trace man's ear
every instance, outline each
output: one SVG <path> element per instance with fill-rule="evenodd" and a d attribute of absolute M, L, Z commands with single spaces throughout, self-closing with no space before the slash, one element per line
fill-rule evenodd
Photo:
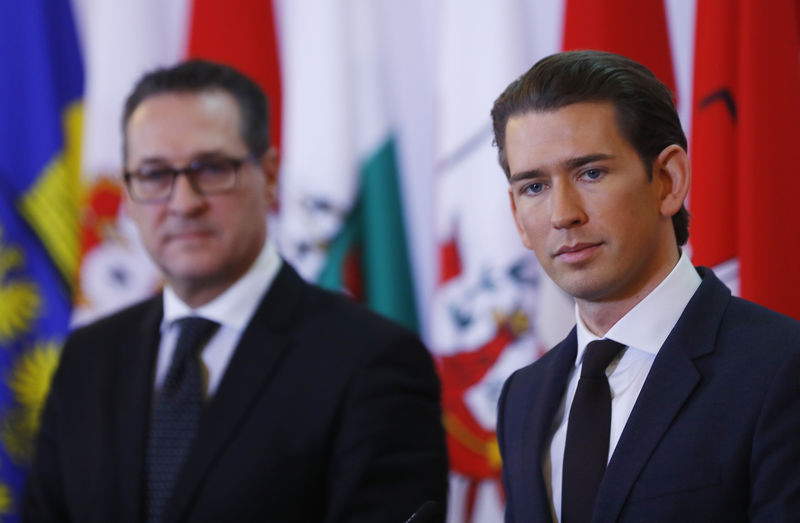
<path fill-rule="evenodd" d="M 279 173 L 280 162 L 279 161 L 279 151 L 274 147 L 270 147 L 264 154 L 261 159 L 260 166 L 265 177 L 266 194 L 271 205 L 275 203 Z"/>
<path fill-rule="evenodd" d="M 671 217 L 679 211 L 689 193 L 691 174 L 690 164 L 687 153 L 682 147 L 674 144 L 663 149 L 656 159 L 653 166 L 653 179 L 661 184 L 660 195 L 660 206 L 659 210 L 662 216 Z"/>

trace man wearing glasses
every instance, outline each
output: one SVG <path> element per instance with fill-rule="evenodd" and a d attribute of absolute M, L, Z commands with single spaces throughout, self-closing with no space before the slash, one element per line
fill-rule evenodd
<path fill-rule="evenodd" d="M 438 381 L 429 355 L 415 336 L 340 297 L 305 283 L 278 255 L 267 234 L 266 213 L 274 198 L 278 169 L 277 152 L 269 146 L 266 98 L 254 82 L 229 67 L 202 61 L 193 61 L 144 75 L 127 100 L 123 118 L 126 204 L 147 249 L 164 274 L 166 285 L 160 295 L 74 332 L 67 341 L 42 419 L 42 429 L 22 511 L 32 521 L 383 521 L 402 522 L 427 501 L 434 500 L 444 512 L 447 483 L 447 463 L 440 417 Z"/>

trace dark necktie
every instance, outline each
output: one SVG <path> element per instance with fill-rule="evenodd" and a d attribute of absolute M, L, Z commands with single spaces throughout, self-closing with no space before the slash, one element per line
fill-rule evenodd
<path fill-rule="evenodd" d="M 604 474 L 608 458 L 611 411 L 611 402 L 610 391 L 605 369 L 625 345 L 606 339 L 592 341 L 587 347 L 584 355 L 581 374 L 569 415 L 563 466 L 562 499 L 561 522 L 566 523 L 586 523 L 591 520 L 598 488 Z"/>
<path fill-rule="evenodd" d="M 161 389 L 157 394 L 154 403 L 147 457 L 148 484 L 147 517 L 149 522 L 157 523 L 161 521 L 176 479 L 197 432 L 204 394 L 199 356 L 198 351 L 220 326 L 215 322 L 197 317 L 188 317 L 177 321 L 180 329 L 171 364 Z"/>

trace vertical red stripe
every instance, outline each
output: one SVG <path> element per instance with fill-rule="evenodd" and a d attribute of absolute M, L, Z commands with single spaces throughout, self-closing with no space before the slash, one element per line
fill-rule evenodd
<path fill-rule="evenodd" d="M 693 108 L 693 128 L 691 150 L 693 176 L 690 200 L 692 217 L 690 231 L 694 263 L 712 267 L 735 257 L 739 235 L 737 204 L 738 187 L 736 173 L 738 162 L 735 154 L 737 121 L 740 117 L 737 103 L 739 92 L 736 77 L 737 66 L 736 59 L 738 12 L 733 2 L 710 0 L 698 2 L 697 12 Z"/>
<path fill-rule="evenodd" d="M 276 34 L 273 8 L 271 0 L 238 0 L 234 2 L 225 2 L 217 0 L 194 0 L 192 10 L 188 51 L 188 57 L 203 58 L 226 63 L 240 70 L 258 82 L 270 99 L 270 141 L 276 146 L 280 146 L 281 130 L 281 88 L 278 46 Z"/>
<path fill-rule="evenodd" d="M 705 0 L 699 3 L 696 51 L 696 74 L 704 81 L 696 82 L 695 105 L 695 128 L 693 140 L 695 167 L 692 206 L 694 217 L 692 240 L 701 262 L 712 263 L 721 255 L 705 251 L 705 244 L 712 242 L 716 235 L 734 235 L 734 253 L 740 258 L 741 295 L 800 320 L 800 273 L 797 269 L 800 247 L 796 237 L 800 226 L 800 215 L 795 209 L 800 192 L 800 178 L 795 167 L 796 149 L 800 143 L 800 67 L 800 41 L 796 0 L 774 0 L 768 7 L 755 0 Z M 711 113 L 721 107 L 696 103 L 729 85 L 736 117 L 732 125 Z"/>
<path fill-rule="evenodd" d="M 566 0 L 566 9 L 564 39 L 563 46 L 564 50 L 582 49 L 593 49 L 617 53 L 626 56 L 643 64 L 654 72 L 658 78 L 673 90 L 675 85 L 664 5 L 662 0 Z"/>

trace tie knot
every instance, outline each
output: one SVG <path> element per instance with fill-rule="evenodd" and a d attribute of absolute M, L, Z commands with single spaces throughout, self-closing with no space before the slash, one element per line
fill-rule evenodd
<path fill-rule="evenodd" d="M 213 334 L 219 326 L 218 322 L 195 316 L 180 319 L 175 322 L 179 328 L 179 333 L 173 360 L 179 361 L 189 356 L 189 354 L 196 352 Z"/>
<path fill-rule="evenodd" d="M 593 341 L 587 345 L 583 359 L 581 377 L 599 377 L 605 373 L 605 370 L 614 358 L 625 346 L 622 344 L 609 339 L 602 339 Z"/>

